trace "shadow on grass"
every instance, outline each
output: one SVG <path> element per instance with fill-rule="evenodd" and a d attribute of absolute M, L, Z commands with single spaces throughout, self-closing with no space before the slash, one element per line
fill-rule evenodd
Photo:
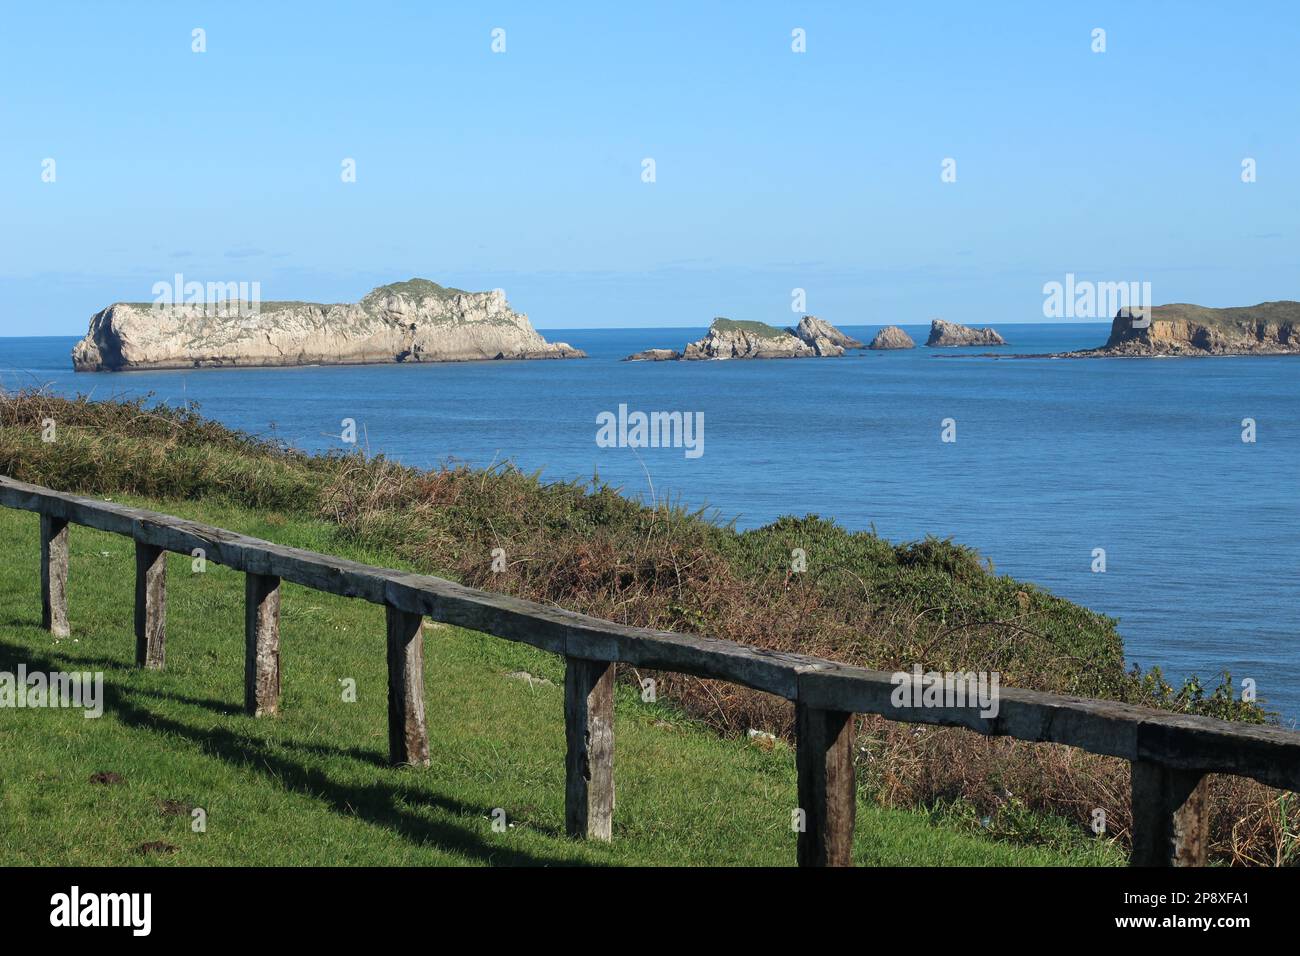
<path fill-rule="evenodd" d="M 275 750 L 286 747 L 326 758 L 344 757 L 382 768 L 394 776 L 420 772 L 386 767 L 386 761 L 373 751 L 283 740 L 272 742 L 224 728 L 198 728 L 153 712 L 132 698 L 149 697 L 208 707 L 216 704 L 234 720 L 254 720 L 237 715 L 237 705 L 125 687 L 106 679 L 104 685 L 104 709 L 129 728 L 153 733 L 174 735 L 195 744 L 201 751 L 232 766 L 256 772 L 280 787 L 323 803 L 333 812 L 389 829 L 414 845 L 431 845 L 499 866 L 593 865 L 563 857 L 541 855 L 488 842 L 471 828 L 430 820 L 412 812 L 411 807 L 429 807 L 455 815 L 483 815 L 485 808 L 396 781 L 349 785 L 333 779 L 327 772 L 285 757 Z M 14 670 L 20 662 L 30 671 L 67 671 L 93 669 L 100 660 L 46 653 L 0 639 L 0 669 Z M 560 837 L 559 829 L 531 822 L 529 827 L 547 836 Z M 122 670 L 120 662 L 104 662 L 116 670 Z"/>
<path fill-rule="evenodd" d="M 147 696 L 202 708 L 224 716 L 238 714 L 242 708 L 242 701 L 230 701 L 213 698 L 203 698 L 177 693 L 164 693 L 136 687 L 130 692 L 135 695 Z M 62 655 L 61 670 L 111 671 L 129 674 L 138 672 L 138 665 L 118 658 L 78 654 Z M 11 624 L 32 630 L 34 624 L 29 620 L 11 620 Z M 18 647 L 0 642 L 0 651 Z M 24 648 L 24 652 L 31 656 L 31 650 Z M 44 631 L 37 631 L 44 637 Z"/>

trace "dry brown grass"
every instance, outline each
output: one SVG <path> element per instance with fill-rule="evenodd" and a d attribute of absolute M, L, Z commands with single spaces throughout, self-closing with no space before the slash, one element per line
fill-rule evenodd
<path fill-rule="evenodd" d="M 1009 582 L 989 607 L 990 595 L 952 587 L 947 594 L 886 581 L 851 564 L 797 576 L 783 567 L 748 564 L 672 509 L 639 510 L 633 533 L 621 500 L 611 505 L 619 520 L 576 523 L 566 494 L 549 501 L 523 475 L 451 469 L 417 476 L 395 467 L 360 467 L 339 475 L 324 495 L 330 516 L 355 535 L 399 542 L 404 555 L 465 582 L 635 625 L 704 632 L 757 646 L 810 653 L 882 669 L 929 667 L 999 670 L 1004 684 L 1111 698 L 1179 710 L 1259 720 L 1221 697 L 1182 696 L 1155 676 L 1126 673 L 1096 618 L 1076 615 L 1036 588 Z M 1087 829 L 1097 808 L 1105 811 L 1108 835 L 1127 845 L 1131 818 L 1128 763 L 1063 746 L 984 738 L 960 728 L 934 728 L 867 718 L 860 720 L 860 772 L 863 786 L 884 805 L 933 806 L 960 799 L 979 815 L 996 817 L 1011 805 L 1064 817 Z M 1211 783 L 1211 850 L 1213 858 L 1238 865 L 1274 865 L 1295 861 L 1297 838 L 1288 795 L 1241 778 L 1215 776 Z M 729 734 L 756 728 L 793 737 L 793 708 L 784 700 L 734 685 L 677 674 L 654 673 L 659 692 Z M 951 580 L 973 574 L 962 558 L 940 549 L 918 564 L 937 563 Z M 490 551 L 503 547 L 510 561 L 505 574 L 491 571 Z M 1071 642 L 1050 626 L 1061 619 L 1087 637 Z M 792 523 L 781 549 L 806 544 Z M 990 586 L 990 574 L 979 568 L 979 586 Z"/>

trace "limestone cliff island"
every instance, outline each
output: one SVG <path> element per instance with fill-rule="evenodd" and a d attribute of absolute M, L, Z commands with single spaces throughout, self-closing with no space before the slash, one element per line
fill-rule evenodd
<path fill-rule="evenodd" d="M 1107 342 L 1095 348 L 1055 353 L 1023 353 L 1004 357 L 1018 359 L 1067 358 L 1155 358 L 1266 355 L 1300 355 L 1300 301 L 1279 300 L 1240 307 L 1213 308 L 1183 303 L 1146 307 L 1120 308 L 1113 320 Z"/>
<path fill-rule="evenodd" d="M 417 278 L 375 288 L 358 303 L 329 304 L 289 301 L 158 306 L 148 303 L 116 303 L 92 315 L 87 335 L 73 347 L 72 358 L 75 371 L 431 362 L 513 359 L 582 358 L 586 354 L 564 343 L 549 343 L 533 329 L 526 315 L 512 311 L 499 292 L 469 292 Z"/>
<path fill-rule="evenodd" d="M 1107 343 L 1096 349 L 1060 354 L 1064 357 L 1150 357 L 1239 355 L 1300 354 L 1300 301 L 1280 300 L 1245 307 L 1213 308 L 1181 303 L 1156 306 L 1150 309 L 1120 309 L 1113 322 Z"/>
<path fill-rule="evenodd" d="M 814 316 L 804 316 L 796 327 L 782 329 L 755 321 L 746 321 L 720 317 L 714 319 L 706 335 L 701 339 L 686 345 L 683 351 L 664 349 L 649 349 L 626 357 L 625 361 L 758 359 L 842 356 L 846 350 L 863 348 L 863 343 L 847 335 L 829 323 Z"/>

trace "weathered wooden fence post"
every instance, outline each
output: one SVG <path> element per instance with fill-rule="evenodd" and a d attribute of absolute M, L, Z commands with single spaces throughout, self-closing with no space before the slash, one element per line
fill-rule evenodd
<path fill-rule="evenodd" d="M 69 628 L 66 591 L 68 571 L 69 553 L 68 524 L 66 520 L 40 514 L 41 555 L 42 627 L 57 637 L 67 637 L 70 632 Z"/>
<path fill-rule="evenodd" d="M 853 713 L 817 709 L 796 704 L 796 756 L 799 809 L 803 811 L 803 828 L 797 836 L 797 859 L 799 866 L 851 866 L 856 807 L 856 783 L 853 752 L 854 730 Z"/>
<path fill-rule="evenodd" d="M 262 575 L 249 572 L 246 576 L 246 640 L 245 709 L 252 716 L 269 716 L 277 713 L 281 686 L 279 636 L 280 596 L 280 578 L 272 575 Z"/>
<path fill-rule="evenodd" d="M 422 616 L 387 606 L 388 709 L 390 762 L 395 765 L 429 766 L 429 758 L 424 697 Z"/>
<path fill-rule="evenodd" d="M 613 717 L 615 664 L 567 657 L 564 684 L 564 708 L 567 750 L 566 755 L 566 831 L 571 837 L 608 841 L 612 840 L 612 820 L 615 801 L 613 771 L 614 743 Z"/>
<path fill-rule="evenodd" d="M 137 541 L 135 549 L 136 561 L 135 604 L 136 665 L 161 670 L 165 665 L 166 575 L 167 552 L 160 548 Z"/>
<path fill-rule="evenodd" d="M 1135 760 L 1131 762 L 1132 839 L 1131 866 L 1202 866 L 1206 864 L 1208 844 L 1207 777 L 1200 771 L 1174 769 L 1147 760 Z"/>

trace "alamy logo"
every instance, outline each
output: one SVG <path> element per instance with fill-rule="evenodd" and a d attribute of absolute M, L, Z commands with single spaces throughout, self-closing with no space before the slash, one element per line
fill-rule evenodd
<path fill-rule="evenodd" d="M 654 412 L 628 411 L 627 404 L 619 404 L 617 413 L 602 410 L 596 417 L 597 426 L 596 443 L 600 448 L 683 448 L 687 459 L 700 458 L 704 451 L 704 412 Z"/>
<path fill-rule="evenodd" d="M 86 719 L 101 717 L 103 712 L 103 672 L 28 672 L 25 664 L 19 664 L 16 673 L 0 670 L 0 708 L 50 708 L 83 709 Z"/>
<path fill-rule="evenodd" d="M 891 693 L 891 703 L 898 708 L 978 707 L 981 717 L 995 718 L 999 711 L 999 692 L 1000 676 L 998 672 L 923 672 L 917 663 L 911 672 L 899 671 L 890 676 L 895 688 Z"/>
<path fill-rule="evenodd" d="M 158 311 L 175 307 L 186 306 L 199 307 L 205 317 L 251 317 L 260 313 L 260 281 L 212 282 L 186 281 L 182 273 L 176 273 L 172 282 L 161 281 L 152 285 L 153 308 Z"/>
<path fill-rule="evenodd" d="M 148 936 L 151 931 L 151 893 L 81 893 L 78 886 L 73 885 L 69 893 L 56 893 L 51 898 L 50 925 L 56 927 L 130 927 L 136 937 Z"/>
<path fill-rule="evenodd" d="M 1049 281 L 1042 286 L 1044 298 L 1043 313 L 1046 318 L 1110 320 L 1124 310 L 1129 310 L 1129 315 L 1140 310 L 1144 314 L 1134 321 L 1134 328 L 1145 328 L 1151 323 L 1147 312 L 1153 305 L 1151 282 L 1094 282 L 1086 280 L 1078 281 L 1073 273 L 1066 273 L 1065 282 Z"/>

